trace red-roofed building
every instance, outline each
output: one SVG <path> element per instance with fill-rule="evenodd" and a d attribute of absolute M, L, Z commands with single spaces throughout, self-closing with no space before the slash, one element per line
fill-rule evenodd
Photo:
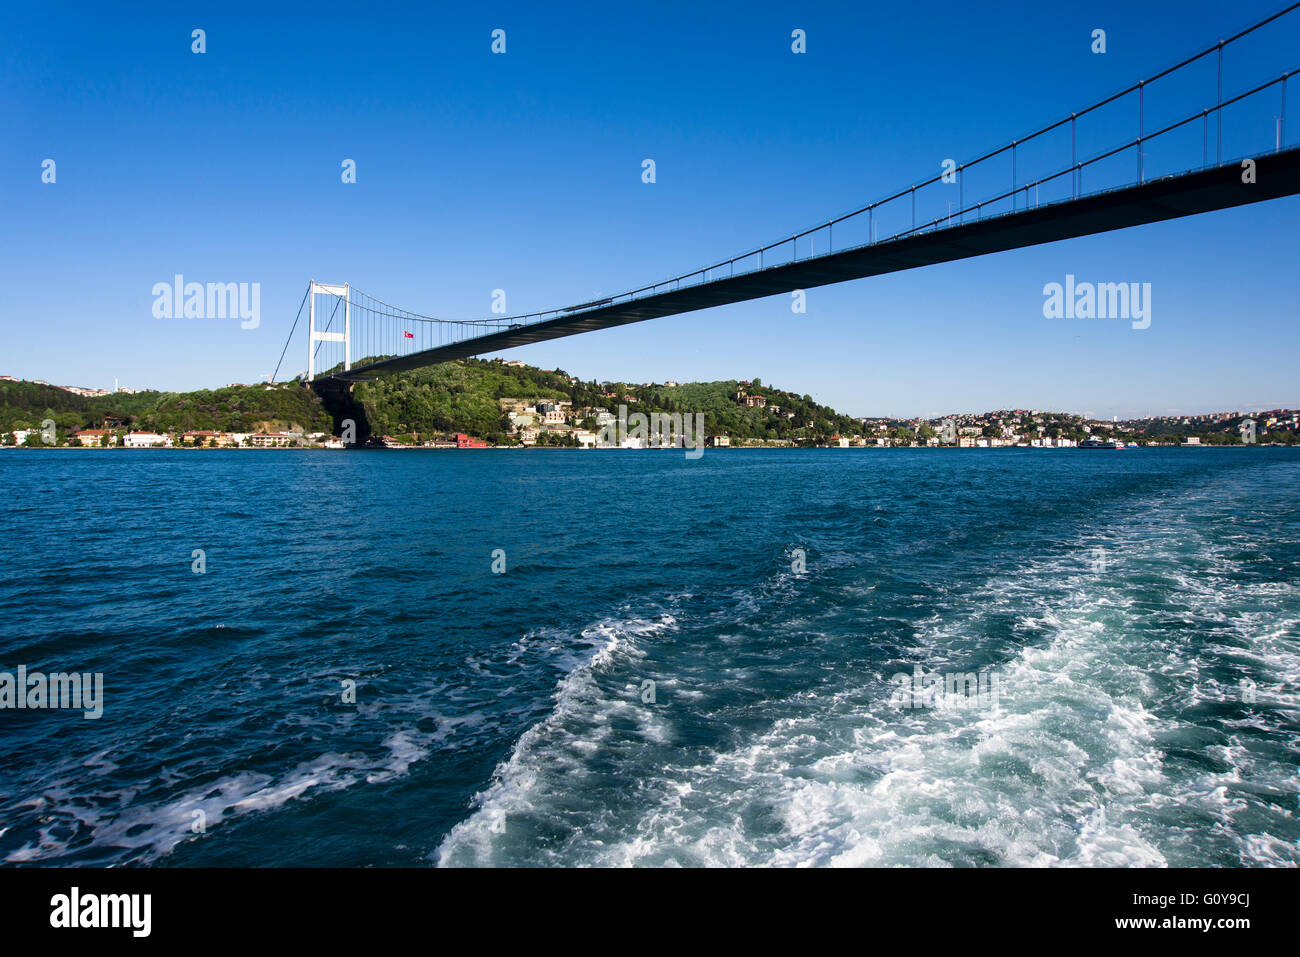
<path fill-rule="evenodd" d="M 100 429 L 85 429 L 77 433 L 74 437 L 79 441 L 82 446 L 88 446 L 101 447 L 112 443 L 111 434 L 109 431 Z"/>

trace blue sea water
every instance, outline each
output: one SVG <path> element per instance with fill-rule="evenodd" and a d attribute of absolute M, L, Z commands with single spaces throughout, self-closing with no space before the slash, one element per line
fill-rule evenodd
<path fill-rule="evenodd" d="M 677 452 L 489 451 L 0 451 L 0 670 L 103 672 L 105 710 L 97 721 L 70 710 L 0 710 L 0 859 L 10 864 L 293 865 L 1294 865 L 1300 861 L 1300 450 L 1242 449 L 709 451 L 696 462 Z M 900 708 L 893 677 L 922 673 L 994 675 L 999 694 L 974 708 Z"/>

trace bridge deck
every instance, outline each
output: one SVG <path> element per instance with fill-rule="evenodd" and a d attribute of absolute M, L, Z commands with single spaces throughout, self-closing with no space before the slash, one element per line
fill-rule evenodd
<path fill-rule="evenodd" d="M 600 306 L 551 319 L 361 366 L 334 378 L 351 379 L 418 368 L 446 361 L 621 325 L 841 282 L 1250 204 L 1300 193 L 1300 151 L 1300 147 L 1256 157 L 1256 183 L 1243 183 L 1240 161 L 1115 190 L 864 246 L 673 290 L 622 303 Z"/>

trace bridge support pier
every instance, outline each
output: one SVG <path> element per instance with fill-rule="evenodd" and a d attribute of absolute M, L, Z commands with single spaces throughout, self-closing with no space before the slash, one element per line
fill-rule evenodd
<path fill-rule="evenodd" d="M 332 377 L 323 377 L 310 383 L 310 388 L 320 399 L 325 410 L 331 415 L 333 422 L 333 434 L 346 437 L 350 427 L 352 434 L 352 447 L 365 447 L 372 433 L 364 405 L 353 394 L 355 383 Z"/>

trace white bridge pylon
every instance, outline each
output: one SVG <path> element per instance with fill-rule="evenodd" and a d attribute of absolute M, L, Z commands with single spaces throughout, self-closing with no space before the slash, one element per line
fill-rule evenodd
<path fill-rule="evenodd" d="M 309 331 L 307 344 L 308 358 L 307 376 L 309 381 L 314 380 L 316 375 L 315 361 L 316 343 L 321 342 L 335 342 L 342 343 L 344 347 L 344 356 L 343 369 L 347 372 L 351 367 L 351 344 L 350 327 L 351 313 L 350 284 L 339 285 L 319 283 L 312 279 L 310 285 Z M 316 324 L 316 298 L 318 294 L 330 295 L 342 300 L 344 308 L 343 332 L 318 331 Z"/>

